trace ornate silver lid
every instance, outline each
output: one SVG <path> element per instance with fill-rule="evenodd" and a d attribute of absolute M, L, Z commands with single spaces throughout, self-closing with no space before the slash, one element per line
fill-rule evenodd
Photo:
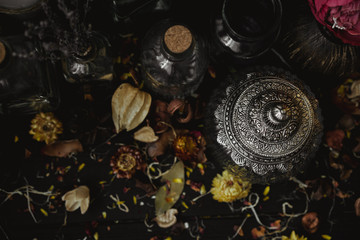
<path fill-rule="evenodd" d="M 234 81 L 226 87 L 225 93 L 216 108 L 214 113 L 216 124 L 216 138 L 218 143 L 223 146 L 233 162 L 238 166 L 246 168 L 261 179 L 273 180 L 278 178 L 276 174 L 290 175 L 299 170 L 308 158 L 315 153 L 321 140 L 322 132 L 321 116 L 318 102 L 308 87 L 294 76 L 283 71 L 276 70 L 236 75 Z"/>

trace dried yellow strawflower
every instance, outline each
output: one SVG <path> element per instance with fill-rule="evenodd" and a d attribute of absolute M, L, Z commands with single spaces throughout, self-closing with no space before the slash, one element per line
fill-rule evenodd
<path fill-rule="evenodd" d="M 282 240 L 307 240 L 307 238 L 303 236 L 299 237 L 295 232 L 296 231 L 292 231 L 290 237 L 284 236 L 282 236 Z"/>
<path fill-rule="evenodd" d="M 214 199 L 220 202 L 232 202 L 244 198 L 248 195 L 251 188 L 251 183 L 240 177 L 232 175 L 228 170 L 224 170 L 221 175 L 219 174 L 213 179 L 212 184 L 211 192 L 213 195 L 213 199 Z"/>
<path fill-rule="evenodd" d="M 60 134 L 63 132 L 62 123 L 56 118 L 55 118 L 53 113 L 52 112 L 44 113 L 43 112 L 36 114 L 36 116 L 32 119 L 31 124 L 31 128 L 29 132 L 33 137 L 36 141 L 43 141 L 47 144 L 53 143 L 58 138 L 58 134 Z"/>

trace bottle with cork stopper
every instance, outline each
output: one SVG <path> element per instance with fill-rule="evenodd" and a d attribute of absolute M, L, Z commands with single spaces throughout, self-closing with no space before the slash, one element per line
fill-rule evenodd
<path fill-rule="evenodd" d="M 204 40 L 201 35 L 191 30 L 189 26 L 169 19 L 165 19 L 152 26 L 145 35 L 142 42 L 140 56 L 142 73 L 145 87 L 155 96 L 165 100 L 180 99 L 185 99 L 195 92 L 201 83 L 203 79 L 208 66 L 208 62 L 207 47 Z"/>

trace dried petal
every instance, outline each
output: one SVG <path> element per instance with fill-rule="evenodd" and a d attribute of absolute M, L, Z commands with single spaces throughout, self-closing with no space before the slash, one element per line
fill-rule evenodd
<path fill-rule="evenodd" d="M 160 215 L 162 214 L 173 206 L 179 198 L 183 190 L 184 184 L 184 165 L 182 161 L 179 161 L 162 177 L 162 182 L 166 181 L 170 184 L 169 190 L 165 185 L 159 189 L 157 193 L 156 192 L 155 207 L 155 212 L 156 216 Z M 173 179 L 182 179 L 182 181 L 180 182 L 174 182 Z"/>
<path fill-rule="evenodd" d="M 135 140 L 147 143 L 149 143 L 157 141 L 159 138 L 160 137 L 156 136 L 154 130 L 149 126 L 145 126 L 134 133 L 134 138 Z"/>

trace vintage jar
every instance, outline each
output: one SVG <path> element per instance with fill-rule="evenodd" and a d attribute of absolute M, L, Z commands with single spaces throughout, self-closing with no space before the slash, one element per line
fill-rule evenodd
<path fill-rule="evenodd" d="M 282 5 L 280 0 L 255 0 L 249 1 L 227 0 L 223 0 L 223 4 L 221 10 L 214 18 L 212 24 L 212 53 L 215 58 L 226 59 L 243 63 L 254 60 L 265 54 L 273 45 L 279 34 L 281 25 L 282 13 Z"/>
<path fill-rule="evenodd" d="M 306 168 L 307 164 L 316 152 L 322 138 L 322 118 L 318 102 L 310 88 L 294 75 L 281 69 L 273 67 L 261 67 L 241 72 L 237 72 L 228 76 L 223 85 L 214 91 L 207 112 L 206 128 L 210 138 L 208 142 L 214 153 L 214 159 L 222 166 L 238 173 L 244 173 L 255 183 L 265 183 L 279 181 L 296 175 Z"/>

